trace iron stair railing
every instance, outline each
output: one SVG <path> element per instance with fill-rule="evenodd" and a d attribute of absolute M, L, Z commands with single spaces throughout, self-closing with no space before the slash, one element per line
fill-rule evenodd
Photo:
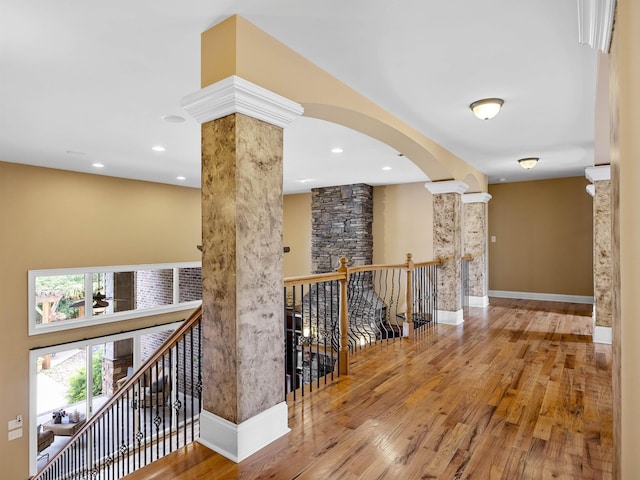
<path fill-rule="evenodd" d="M 32 479 L 36 480 L 119 479 L 195 440 L 198 435 L 198 419 L 202 407 L 201 330 L 202 307 L 198 307 L 192 314 L 138 370 L 122 384 L 113 397 L 90 418 L 87 422 L 70 440 Z"/>

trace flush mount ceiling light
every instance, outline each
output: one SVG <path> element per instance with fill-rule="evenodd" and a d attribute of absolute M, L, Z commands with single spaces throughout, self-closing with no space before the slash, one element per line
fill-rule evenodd
<path fill-rule="evenodd" d="M 529 157 L 527 158 L 523 158 L 518 160 L 518 162 L 522 168 L 527 169 L 531 169 L 535 167 L 539 160 L 539 158 L 535 157 Z"/>
<path fill-rule="evenodd" d="M 476 117 L 482 120 L 487 120 L 492 118 L 496 116 L 500 110 L 503 105 L 504 101 L 499 98 L 488 98 L 476 101 L 470 104 L 470 108 L 473 112 Z"/>
<path fill-rule="evenodd" d="M 383 172 L 384 171 L 388 171 L 392 170 L 392 167 L 390 166 L 386 166 L 382 167 Z"/>
<path fill-rule="evenodd" d="M 179 176 L 177 176 L 176 179 L 180 181 L 182 181 L 186 180 L 186 177 L 181 175 Z"/>
<path fill-rule="evenodd" d="M 91 165 L 95 168 L 104 168 L 104 164 L 97 162 L 95 163 L 94 163 Z"/>
<path fill-rule="evenodd" d="M 162 146 L 157 145 L 152 147 L 152 150 L 158 152 L 164 152 L 166 149 Z"/>
<path fill-rule="evenodd" d="M 344 150 L 340 147 L 335 147 L 331 149 L 331 152 L 334 153 L 342 153 L 343 151 Z"/>

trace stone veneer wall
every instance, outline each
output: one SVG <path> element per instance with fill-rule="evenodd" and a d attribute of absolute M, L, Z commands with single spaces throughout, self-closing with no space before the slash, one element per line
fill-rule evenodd
<path fill-rule="evenodd" d="M 312 189 L 312 202 L 311 206 L 312 224 L 312 270 L 314 274 L 331 272 L 337 269 L 341 257 L 347 257 L 351 266 L 372 264 L 373 254 L 373 238 L 372 234 L 373 216 L 373 187 L 363 184 L 350 185 Z"/>
<path fill-rule="evenodd" d="M 349 266 L 371 265 L 373 261 L 373 187 L 365 184 L 349 185 L 312 189 L 311 211 L 312 215 L 312 246 L 311 257 L 313 273 L 325 273 L 335 271 L 339 265 L 339 258 L 347 257 Z M 350 336 L 354 339 L 364 336 L 369 340 L 375 340 L 377 331 L 372 325 L 384 321 L 386 308 L 383 302 L 373 289 L 373 276 L 368 273 L 362 273 L 358 282 L 351 282 L 349 288 L 349 298 Z M 333 318 L 337 318 L 338 300 L 338 288 L 331 291 L 325 285 L 325 290 L 317 293 L 322 301 L 316 302 L 313 291 L 309 292 L 303 300 L 304 318 L 326 318 L 324 298 L 332 297 Z M 328 326 L 318 325 L 318 331 L 314 334 L 319 342 L 329 338 Z"/>

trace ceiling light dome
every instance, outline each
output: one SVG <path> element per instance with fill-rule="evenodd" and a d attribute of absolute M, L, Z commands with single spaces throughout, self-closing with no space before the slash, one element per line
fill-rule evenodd
<path fill-rule="evenodd" d="M 518 160 L 518 162 L 522 168 L 526 169 L 530 169 L 534 168 L 537 164 L 539 160 L 539 158 L 535 157 L 530 157 L 526 158 L 523 158 Z"/>
<path fill-rule="evenodd" d="M 492 118 L 496 116 L 500 110 L 504 102 L 501 98 L 488 98 L 487 99 L 483 99 L 473 102 L 470 107 L 476 117 L 483 120 L 487 120 Z"/>

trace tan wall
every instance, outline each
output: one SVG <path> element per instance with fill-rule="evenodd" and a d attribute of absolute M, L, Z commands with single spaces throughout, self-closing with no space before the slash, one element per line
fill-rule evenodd
<path fill-rule="evenodd" d="M 374 243 L 373 262 L 377 264 L 392 264 L 403 263 L 406 259 L 406 253 L 412 253 L 415 261 L 433 260 L 432 233 L 432 211 L 431 194 L 424 188 L 424 182 L 417 183 L 374 187 L 374 212 L 373 231 Z M 311 274 L 311 193 L 284 196 L 284 245 L 291 247 L 291 252 L 284 255 L 284 277 Z"/>
<path fill-rule="evenodd" d="M 640 404 L 640 349 L 640 322 L 638 318 L 638 293 L 640 289 L 640 190 L 640 137 L 637 132 L 640 127 L 640 99 L 638 83 L 640 76 L 640 28 L 640 3 L 635 0 L 618 0 L 610 68 L 612 173 L 613 237 L 614 289 L 613 334 L 614 454 L 613 479 L 637 480 L 640 470 L 640 456 L 637 451 L 640 440 L 640 414 L 638 408 Z"/>
<path fill-rule="evenodd" d="M 290 252 L 284 255 L 284 277 L 307 275 L 311 273 L 311 193 L 303 193 L 305 194 L 285 195 L 283 198 L 283 246 L 292 248 Z"/>
<path fill-rule="evenodd" d="M 1 476 L 8 479 L 23 479 L 28 477 L 28 433 L 34 426 L 28 424 L 29 402 L 29 349 L 69 341 L 107 334 L 182 318 L 184 315 L 173 314 L 31 337 L 27 336 L 27 270 L 39 269 L 128 264 L 199 261 L 201 257 L 195 246 L 201 243 L 200 190 L 41 168 L 0 162 L 0 322 L 2 334 L 0 340 L 0 424 L 4 425 L 0 439 L 0 463 L 3 469 Z M 9 442 L 7 438 L 7 422 L 21 413 L 26 421 L 22 438 Z"/>
<path fill-rule="evenodd" d="M 489 290 L 587 296 L 593 296 L 592 225 L 592 198 L 584 191 L 588 182 L 583 176 L 559 179 L 489 185 L 489 192 L 492 196 L 489 206 L 489 237 L 496 236 L 496 243 L 489 241 Z"/>
<path fill-rule="evenodd" d="M 406 262 L 406 253 L 411 253 L 415 262 L 433 260 L 433 214 L 431 193 L 426 189 L 423 182 L 416 183 L 374 187 L 374 211 L 373 234 L 374 239 L 373 264 L 396 264 Z"/>

